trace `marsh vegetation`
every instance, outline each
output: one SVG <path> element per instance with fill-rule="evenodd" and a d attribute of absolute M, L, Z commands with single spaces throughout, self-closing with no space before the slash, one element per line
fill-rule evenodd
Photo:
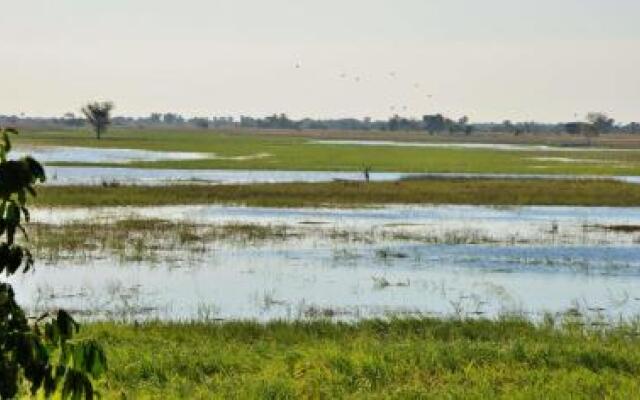
<path fill-rule="evenodd" d="M 152 187 L 128 185 L 80 186 L 51 186 L 42 188 L 43 195 L 35 200 L 36 206 L 123 206 L 201 204 L 240 204 L 249 206 L 274 207 L 372 206 L 383 204 L 460 204 L 508 206 L 525 205 L 610 206 L 626 207 L 640 205 L 640 185 L 606 180 L 527 180 L 438 179 L 434 180 L 394 182 L 373 182 L 366 184 L 358 182 L 258 184 L 244 185 L 180 185 Z"/>
<path fill-rule="evenodd" d="M 38 312 L 64 307 L 89 320 L 115 319 L 130 322 L 138 320 L 200 321 L 204 317 L 228 320 L 251 319 L 258 320 L 324 318 L 355 321 L 365 318 L 392 316 L 457 315 L 468 317 L 514 315 L 538 320 L 546 311 L 560 315 L 571 309 L 609 323 L 619 318 L 630 319 L 638 312 L 636 280 L 640 273 L 635 244 L 638 240 L 637 232 L 603 227 L 640 224 L 640 215 L 632 208 L 507 207 L 503 208 L 459 206 L 399 206 L 363 209 L 287 209 L 184 205 L 164 207 L 63 208 L 34 210 L 31 241 L 42 265 L 28 282 L 17 280 L 24 305 Z M 540 297 L 531 287 L 552 291 L 555 295 Z"/>
<path fill-rule="evenodd" d="M 573 179 L 397 179 L 377 183 L 375 166 L 369 182 L 363 182 L 360 161 L 363 152 L 339 167 L 358 176 L 350 181 L 224 184 L 212 186 L 209 181 L 132 185 L 114 179 L 91 185 L 43 186 L 32 213 L 30 243 L 40 267 L 27 278 L 11 278 L 21 304 L 34 314 L 65 308 L 88 327 L 85 333 L 104 342 L 112 366 L 100 388 L 106 397 L 194 397 L 295 398 L 313 393 L 334 397 L 458 396 L 464 394 L 510 398 L 516 391 L 534 396 L 571 390 L 587 395 L 636 391 L 632 378 L 637 355 L 630 349 L 635 342 L 640 304 L 638 259 L 640 184 L 584 176 Z M 313 144 L 288 135 L 215 135 L 177 144 L 175 133 L 161 131 L 158 142 L 147 133 L 126 137 L 116 130 L 90 146 L 139 149 L 143 153 L 117 153 L 110 165 L 169 168 L 176 165 L 266 168 L 269 164 L 291 169 L 302 165 L 283 163 L 285 152 L 302 149 L 324 169 L 324 147 L 343 155 L 356 150 L 342 144 Z M 599 160 L 616 158 L 617 162 L 634 162 L 635 153 L 601 149 L 573 155 L 562 149 L 499 149 L 407 146 L 397 149 L 405 157 L 433 155 L 463 157 L 475 165 L 454 170 L 512 170 L 503 164 L 524 154 L 530 162 L 564 165 L 551 173 L 573 169 L 575 162 L 560 161 L 573 156 L 585 160 L 575 172 L 606 173 Z M 30 136 L 31 145 L 53 144 L 63 136 L 74 146 L 91 139 L 52 133 Z M 124 160 L 117 157 L 159 157 L 170 147 L 185 152 L 201 151 L 202 157 L 187 153 L 167 153 L 175 160 Z M 479 167 L 476 161 L 495 157 L 501 168 Z M 382 150 L 367 146 L 367 158 Z M 415 167 L 395 163 L 401 172 Z M 246 157 L 259 151 L 269 157 Z"/>

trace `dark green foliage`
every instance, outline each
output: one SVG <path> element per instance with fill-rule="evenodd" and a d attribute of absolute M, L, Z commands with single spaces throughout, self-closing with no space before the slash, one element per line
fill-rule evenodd
<path fill-rule="evenodd" d="M 67 312 L 60 310 L 55 313 L 46 313 L 32 323 L 16 302 L 14 291 L 9 284 L 0 282 L 0 399 L 15 398 L 26 385 L 33 396 L 40 391 L 48 398 L 60 388 L 63 399 L 93 399 L 94 393 L 91 378 L 97 378 L 107 369 L 106 358 L 101 347 L 94 340 L 74 341 L 73 336 L 79 331 L 79 326 Z M 3 141 L 0 147 L 0 238 L 4 237 L 4 242 L 0 243 L 0 272 L 10 276 L 20 271 L 27 272 L 33 267 L 34 259 L 28 248 L 15 244 L 16 231 L 20 231 L 27 237 L 21 221 L 29 221 L 29 213 L 26 207 L 27 192 L 35 196 L 34 183 L 45 180 L 44 168 L 30 156 L 18 161 L 7 161 L 6 155 L 11 148 L 8 133 L 18 133 L 12 129 L 0 130 Z"/>

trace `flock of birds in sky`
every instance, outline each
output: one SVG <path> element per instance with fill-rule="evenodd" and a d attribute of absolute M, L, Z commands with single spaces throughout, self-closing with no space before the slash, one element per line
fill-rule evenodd
<path fill-rule="evenodd" d="M 395 105 L 391 105 L 389 108 L 391 112 L 402 111 L 407 111 L 409 107 L 405 106 L 399 107 Z M 339 79 L 350 79 L 350 75 L 345 72 L 339 74 Z M 361 83 L 361 76 L 355 75 L 351 77 L 355 83 Z M 387 74 L 390 78 L 394 79 L 397 77 L 397 73 L 395 71 L 391 71 Z M 299 70 L 302 69 L 302 62 L 295 62 L 295 69 Z M 412 87 L 416 90 L 421 90 L 421 86 L 420 83 L 414 83 Z M 430 101 L 433 98 L 433 94 L 428 93 L 426 96 Z"/>
<path fill-rule="evenodd" d="M 359 83 L 363 80 L 359 75 L 355 75 L 351 76 L 344 71 L 337 76 L 341 79 L 347 80 L 348 79 L 353 79 L 354 82 Z M 390 105 L 389 110 L 393 113 L 402 111 L 404 112 L 408 111 L 408 106 L 402 106 Z M 398 77 L 397 72 L 391 71 L 387 73 L 389 78 L 394 79 Z M 417 83 L 413 83 L 413 88 L 416 90 L 421 90 L 422 88 L 421 84 L 416 82 Z M 302 63 L 299 61 L 295 63 L 295 69 L 299 70 L 302 69 Z M 432 93 L 425 94 L 427 99 L 432 100 L 434 96 Z M 579 119 L 580 113 L 576 112 L 574 114 L 574 118 L 577 122 Z"/>

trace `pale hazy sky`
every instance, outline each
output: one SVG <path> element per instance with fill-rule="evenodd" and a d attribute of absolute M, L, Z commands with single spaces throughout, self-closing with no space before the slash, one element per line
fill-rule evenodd
<path fill-rule="evenodd" d="M 466 114 L 476 121 L 511 119 L 522 120 L 566 121 L 590 111 L 604 111 L 621 121 L 640 120 L 640 0 L 139 0 L 0 0 L 0 114 L 25 112 L 29 115 L 55 116 L 78 109 L 87 100 L 113 99 L 118 115 L 145 115 L 153 111 L 175 111 L 190 115 L 263 115 L 283 111 L 294 117 L 389 117 L 394 111 L 410 117 L 439 111 L 455 117 Z"/>

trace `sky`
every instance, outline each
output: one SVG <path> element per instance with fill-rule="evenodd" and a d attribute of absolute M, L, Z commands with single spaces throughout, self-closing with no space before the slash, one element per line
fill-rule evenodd
<path fill-rule="evenodd" d="M 0 114 L 24 114 L 32 116 L 60 116 L 66 112 L 77 112 L 86 101 L 113 100 L 118 115 L 141 116 L 154 112 L 178 112 L 188 116 L 261 116 L 283 112 L 294 118 L 388 117 L 396 113 L 410 118 L 440 112 L 452 117 L 468 115 L 472 121 L 532 120 L 553 122 L 580 119 L 589 111 L 604 111 L 621 122 L 640 121 L 640 0 L 173 0 L 38 0 L 18 1 L 0 0 Z"/>

